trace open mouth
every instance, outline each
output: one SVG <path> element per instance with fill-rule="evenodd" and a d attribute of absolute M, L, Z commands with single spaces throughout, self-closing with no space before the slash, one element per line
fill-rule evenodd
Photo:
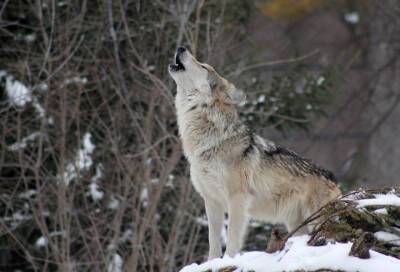
<path fill-rule="evenodd" d="M 182 63 L 181 59 L 182 55 L 186 50 L 187 49 L 183 47 L 179 47 L 176 52 L 175 57 L 175 63 L 169 65 L 169 67 L 170 71 L 175 72 L 180 71 L 184 71 L 185 69 L 184 65 Z"/>

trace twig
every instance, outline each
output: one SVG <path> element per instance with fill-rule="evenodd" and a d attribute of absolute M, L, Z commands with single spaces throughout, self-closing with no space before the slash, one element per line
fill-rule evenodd
<path fill-rule="evenodd" d="M 235 75 L 238 75 L 246 71 L 248 71 L 254 69 L 263 67 L 276 65 L 281 64 L 286 64 L 298 62 L 308 58 L 320 52 L 317 48 L 311 52 L 299 57 L 295 58 L 278 60 L 274 61 L 270 61 L 258 63 L 244 67 L 227 75 L 227 77 Z"/>

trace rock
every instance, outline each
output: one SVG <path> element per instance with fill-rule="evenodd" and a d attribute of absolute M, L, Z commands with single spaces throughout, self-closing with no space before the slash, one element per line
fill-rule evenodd
<path fill-rule="evenodd" d="M 370 255 L 369 250 L 375 245 L 376 241 L 376 239 L 373 234 L 369 232 L 365 232 L 354 242 L 349 253 L 349 255 L 363 259 L 369 259 Z"/>
<path fill-rule="evenodd" d="M 283 249 L 285 245 L 285 243 L 287 239 L 281 237 L 281 236 L 278 230 L 277 229 L 273 229 L 271 233 L 271 236 L 267 246 L 266 252 L 269 253 L 273 253 L 277 251 L 279 251 Z"/>
<path fill-rule="evenodd" d="M 308 244 L 310 246 L 323 246 L 327 244 L 327 241 L 325 237 L 316 237 L 318 238 L 309 241 Z"/>
<path fill-rule="evenodd" d="M 232 272 L 238 269 L 236 268 L 238 267 L 232 266 L 227 266 L 229 267 L 225 267 L 218 270 L 218 272 Z"/>

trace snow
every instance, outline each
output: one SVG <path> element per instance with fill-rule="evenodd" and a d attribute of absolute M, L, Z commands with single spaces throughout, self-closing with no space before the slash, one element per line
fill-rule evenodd
<path fill-rule="evenodd" d="M 114 210 L 118 208 L 119 204 L 119 200 L 117 199 L 113 196 L 112 196 L 110 201 L 108 205 L 108 208 Z"/>
<path fill-rule="evenodd" d="M 103 176 L 102 167 L 102 165 L 101 164 L 96 167 L 96 172 L 95 176 L 92 177 L 91 182 L 89 186 L 89 194 L 95 202 L 103 198 L 104 194 L 104 192 L 100 191 L 99 188 L 98 183 L 99 179 Z"/>
<path fill-rule="evenodd" d="M 379 209 L 376 209 L 374 212 L 377 214 L 388 214 L 388 213 L 386 209 L 387 208 L 383 208 Z"/>
<path fill-rule="evenodd" d="M 159 183 L 159 178 L 152 178 L 150 181 L 151 183 L 155 185 Z"/>
<path fill-rule="evenodd" d="M 42 118 L 45 116 L 45 110 L 40 104 L 37 98 L 32 96 L 32 88 L 28 87 L 19 81 L 15 80 L 13 76 L 8 74 L 5 70 L 0 70 L 0 79 L 6 76 L 6 83 L 5 87 L 10 105 L 17 107 L 24 107 L 27 103 L 32 102 L 33 106 L 38 114 L 39 117 Z M 48 86 L 45 84 L 40 84 L 39 87 Z"/>
<path fill-rule="evenodd" d="M 38 137 L 40 136 L 40 132 L 35 132 L 25 137 L 20 141 L 13 144 L 8 147 L 9 150 L 12 151 L 18 151 L 25 148 L 29 143 L 33 141 Z"/>
<path fill-rule="evenodd" d="M 36 195 L 37 193 L 37 191 L 32 189 L 31 189 L 29 190 L 28 190 L 19 194 L 18 196 L 19 198 L 23 198 L 28 199 Z"/>
<path fill-rule="evenodd" d="M 66 167 L 64 175 L 64 182 L 68 185 L 71 181 L 77 177 L 78 173 L 78 172 L 87 170 L 92 166 L 93 162 L 91 155 L 95 148 L 95 145 L 92 143 L 91 138 L 91 134 L 88 132 L 84 134 L 83 139 L 83 146 L 79 151 L 74 161 L 74 162 L 69 163 Z"/>
<path fill-rule="evenodd" d="M 31 43 L 35 41 L 36 39 L 36 34 L 34 33 L 30 34 L 29 34 L 24 37 L 25 41 L 29 43 Z"/>
<path fill-rule="evenodd" d="M 197 224 L 204 226 L 208 226 L 208 221 L 206 217 L 205 216 L 203 217 L 197 217 L 195 220 Z"/>
<path fill-rule="evenodd" d="M 322 76 L 320 76 L 317 80 L 316 85 L 317 83 L 317 87 L 318 86 L 322 85 L 325 80 L 326 79 Z"/>
<path fill-rule="evenodd" d="M 22 83 L 17 80 L 13 79 L 13 77 L 11 76 L 7 76 L 6 79 L 6 91 L 9 99 L 9 103 L 12 105 L 19 107 L 23 107 L 27 103 L 32 101 L 31 90 Z"/>
<path fill-rule="evenodd" d="M 68 5 L 68 1 L 60 1 L 56 4 L 60 7 L 67 6 Z"/>
<path fill-rule="evenodd" d="M 90 195 L 94 201 L 97 201 L 102 199 L 104 195 L 105 194 L 101 191 L 100 191 L 98 186 L 97 183 L 91 183 L 89 186 L 89 191 Z"/>
<path fill-rule="evenodd" d="M 357 200 L 358 204 L 358 208 L 367 206 L 376 205 L 389 205 L 400 206 L 400 197 L 392 193 L 387 193 L 389 194 L 374 194 L 375 198 L 369 199 L 365 199 Z"/>
<path fill-rule="evenodd" d="M 47 84 L 45 83 L 41 83 L 34 88 L 34 89 L 40 91 L 40 92 L 44 92 L 48 91 L 49 88 Z"/>
<path fill-rule="evenodd" d="M 123 243 L 130 242 L 133 236 L 133 231 L 130 229 L 126 229 L 128 230 L 125 230 L 121 237 L 117 240 L 119 240 L 119 243 Z"/>
<path fill-rule="evenodd" d="M 32 219 L 32 215 L 28 214 L 24 214 L 20 211 L 16 211 L 12 216 L 8 216 L 0 217 L 0 225 L 6 224 L 10 226 L 11 229 L 13 229 L 17 227 L 21 223 L 25 222 L 28 220 Z"/>
<path fill-rule="evenodd" d="M 120 255 L 116 253 L 113 256 L 113 257 L 107 268 L 107 271 L 110 272 L 122 272 L 123 266 L 123 261 Z"/>
<path fill-rule="evenodd" d="M 347 256 L 353 243 L 330 243 L 324 246 L 315 247 L 307 245 L 308 235 L 290 238 L 285 247 L 282 251 L 270 254 L 263 252 L 249 252 L 237 255 L 233 258 L 227 257 L 214 259 L 200 265 L 196 264 L 189 265 L 183 268 L 180 272 L 198 272 L 210 270 L 211 271 L 218 271 L 218 269 L 229 266 L 236 266 L 244 271 L 269 272 L 294 271 L 298 270 L 313 271 L 324 268 L 326 269 L 350 271 L 369 272 L 383 271 L 388 272 L 396 272 L 400 271 L 400 260 L 393 257 L 387 256 L 371 250 L 371 258 L 367 259 L 361 259 L 351 256 Z"/>
<path fill-rule="evenodd" d="M 42 236 L 36 241 L 35 245 L 36 245 L 37 248 L 38 246 L 38 248 L 47 246 L 48 242 L 48 239 L 46 237 Z"/>
<path fill-rule="evenodd" d="M 400 237 L 394 234 L 383 231 L 377 231 L 379 232 L 375 232 L 374 235 L 377 239 L 387 242 L 391 242 L 390 243 L 395 245 L 400 246 Z"/>
<path fill-rule="evenodd" d="M 265 102 L 265 97 L 266 99 L 265 95 L 260 95 L 258 98 L 258 102 L 261 103 Z"/>
<path fill-rule="evenodd" d="M 40 236 L 36 241 L 35 245 L 39 248 L 44 247 L 48 245 L 48 238 L 43 236 Z M 63 231 L 54 231 L 49 234 L 50 237 L 59 236 L 64 236 L 65 234 L 65 232 Z"/>
<path fill-rule="evenodd" d="M 91 134 L 86 132 L 83 138 L 83 150 L 82 148 L 79 152 L 79 162 L 83 169 L 85 169 L 89 168 L 92 164 L 93 163 L 90 154 L 94 151 L 95 147 L 91 140 Z"/>
<path fill-rule="evenodd" d="M 72 77 L 74 78 L 69 78 L 65 80 L 62 86 L 64 86 L 72 84 L 86 84 L 88 81 L 89 80 L 85 77 Z"/>
<path fill-rule="evenodd" d="M 33 98 L 33 105 L 40 118 L 43 118 L 45 115 L 45 111 L 44 109 L 40 104 L 38 100 L 39 99 Z"/>
<path fill-rule="evenodd" d="M 31 219 L 31 216 L 29 215 L 24 215 L 19 211 L 18 211 L 14 213 L 12 217 L 12 219 L 16 220 L 17 221 L 21 221 L 29 219 Z"/>
<path fill-rule="evenodd" d="M 357 12 L 351 12 L 344 15 L 344 17 L 345 21 L 351 24 L 357 24 L 359 21 L 360 20 L 359 15 Z"/>
<path fill-rule="evenodd" d="M 175 176 L 171 174 L 168 176 L 168 180 L 166 184 L 165 185 L 165 186 L 170 188 L 174 188 L 174 184 Z"/>
<path fill-rule="evenodd" d="M 142 189 L 140 196 L 140 200 L 143 206 L 143 207 L 147 207 L 148 201 L 148 190 L 146 187 Z"/>
<path fill-rule="evenodd" d="M 103 166 L 104 165 L 100 164 L 96 166 L 96 172 L 95 176 L 92 177 L 92 182 L 98 182 L 99 180 L 103 175 Z"/>

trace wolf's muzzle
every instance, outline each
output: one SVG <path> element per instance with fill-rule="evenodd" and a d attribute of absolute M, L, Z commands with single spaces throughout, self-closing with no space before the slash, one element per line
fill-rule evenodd
<path fill-rule="evenodd" d="M 175 56 L 175 63 L 169 65 L 169 68 L 171 72 L 184 71 L 185 69 L 184 65 L 183 65 L 181 60 L 182 60 L 183 55 L 186 51 L 186 48 L 182 46 L 181 46 L 177 48 Z"/>
<path fill-rule="evenodd" d="M 178 46 L 176 53 L 176 54 L 178 58 L 182 53 L 186 51 L 186 48 L 182 46 L 180 46 L 179 48 Z"/>

